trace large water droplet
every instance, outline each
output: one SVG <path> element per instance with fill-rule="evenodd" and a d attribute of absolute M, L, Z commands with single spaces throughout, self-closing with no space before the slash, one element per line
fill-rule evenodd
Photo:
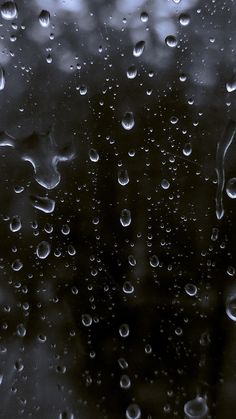
<path fill-rule="evenodd" d="M 129 325 L 127 324 L 122 324 L 119 329 L 119 333 L 121 337 L 125 338 L 129 336 Z"/>
<path fill-rule="evenodd" d="M 190 296 L 195 296 L 197 293 L 197 288 L 194 284 L 190 283 L 189 283 L 185 285 L 185 289 L 186 293 Z"/>
<path fill-rule="evenodd" d="M 16 2 L 10 1 L 6 1 L 8 2 L 3 3 L 0 10 L 1 10 L 1 15 L 3 19 L 8 20 L 12 20 L 17 18 L 18 14 L 17 7 L 15 3 Z"/>
<path fill-rule="evenodd" d="M 186 156 L 187 156 L 191 155 L 192 151 L 192 145 L 190 143 L 186 143 L 184 146 L 183 150 L 183 154 Z"/>
<path fill-rule="evenodd" d="M 16 232 L 20 230 L 22 225 L 21 224 L 21 220 L 20 216 L 13 216 L 10 225 L 10 229 L 12 232 Z"/>
<path fill-rule="evenodd" d="M 51 213 L 54 211 L 55 207 L 55 201 L 47 197 L 34 196 L 30 196 L 30 197 L 33 207 L 45 213 Z"/>
<path fill-rule="evenodd" d="M 42 10 L 39 16 L 39 22 L 42 27 L 44 27 L 44 28 L 49 26 L 50 22 L 50 13 L 48 11 L 44 10 Z"/>
<path fill-rule="evenodd" d="M 165 38 L 165 42 L 167 46 L 173 48 L 177 46 L 177 40 L 175 36 L 171 35 L 170 35 Z"/>
<path fill-rule="evenodd" d="M 236 197 L 236 178 L 232 178 L 228 180 L 226 187 L 226 192 L 227 194 L 230 198 L 235 199 Z"/>
<path fill-rule="evenodd" d="M 134 47 L 133 51 L 133 55 L 136 57 L 140 57 L 142 54 L 144 50 L 145 46 L 145 41 L 139 41 L 139 43 L 138 41 Z"/>
<path fill-rule="evenodd" d="M 179 16 L 179 21 L 182 26 L 187 26 L 190 22 L 190 16 L 187 14 L 184 13 Z"/>
<path fill-rule="evenodd" d="M 97 162 L 99 160 L 99 156 L 98 152 L 94 149 L 93 148 L 89 150 L 89 157 L 92 162 Z"/>
<path fill-rule="evenodd" d="M 4 89 L 5 85 L 5 72 L 3 68 L 1 66 L 0 69 L 0 91 Z"/>
<path fill-rule="evenodd" d="M 231 320 L 236 321 L 236 295 L 235 295 L 228 297 L 226 301 L 226 312 L 228 316 Z"/>
<path fill-rule="evenodd" d="M 128 171 L 125 169 L 121 170 L 119 170 L 118 175 L 118 181 L 120 185 L 124 186 L 128 184 L 129 182 L 129 178 Z"/>
<path fill-rule="evenodd" d="M 141 417 L 141 411 L 138 405 L 136 404 L 130 404 L 127 409 L 126 412 L 126 419 L 140 419 Z"/>
<path fill-rule="evenodd" d="M 126 227 L 130 225 L 131 223 L 131 213 L 128 209 L 124 209 L 121 211 L 120 222 L 123 227 Z"/>
<path fill-rule="evenodd" d="M 184 412 L 187 417 L 187 418 L 202 419 L 205 417 L 208 411 L 208 407 L 207 406 L 206 401 L 203 397 L 197 396 L 196 398 L 185 403 L 184 408 Z"/>
<path fill-rule="evenodd" d="M 125 130 L 131 130 L 134 126 L 135 122 L 134 119 L 133 112 L 126 112 L 122 120 L 122 125 Z"/>
<path fill-rule="evenodd" d="M 36 256 L 37 254 L 38 258 L 43 259 L 47 258 L 49 255 L 51 250 L 51 246 L 50 245 L 47 241 L 43 241 L 39 243 L 36 250 Z"/>
<path fill-rule="evenodd" d="M 144 11 L 143 11 L 140 16 L 140 20 L 144 23 L 146 23 L 148 21 L 149 17 L 148 13 Z"/>
<path fill-rule="evenodd" d="M 228 92 L 230 93 L 235 91 L 236 89 L 236 79 L 235 81 L 226 83 L 226 88 L 227 92 Z"/>
<path fill-rule="evenodd" d="M 129 389 L 131 385 L 131 381 L 128 375 L 122 375 L 120 381 L 120 387 L 125 390 Z"/>

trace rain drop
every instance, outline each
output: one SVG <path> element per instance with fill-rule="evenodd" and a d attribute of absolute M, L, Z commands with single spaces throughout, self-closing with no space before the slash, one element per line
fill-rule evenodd
<path fill-rule="evenodd" d="M 131 130 L 134 126 L 135 122 L 134 119 L 133 112 L 126 112 L 122 120 L 122 125 L 125 130 Z"/>
<path fill-rule="evenodd" d="M 145 46 L 145 41 L 141 41 L 137 42 L 133 50 L 133 55 L 136 57 L 140 57 L 142 54 L 144 50 Z"/>
<path fill-rule="evenodd" d="M 141 417 L 141 411 L 138 405 L 136 404 L 130 404 L 127 409 L 126 412 L 126 419 L 140 419 Z"/>
<path fill-rule="evenodd" d="M 207 407 L 206 401 L 203 397 L 197 396 L 196 398 L 185 403 L 184 408 L 184 412 L 188 419 L 193 418 L 200 419 L 205 417 L 208 411 L 208 405 Z"/>
<path fill-rule="evenodd" d="M 173 48 L 177 46 L 177 40 L 175 36 L 171 35 L 170 35 L 165 38 L 165 42 L 167 46 Z"/>
<path fill-rule="evenodd" d="M 127 73 L 127 78 L 130 79 L 134 79 L 137 75 L 137 68 L 133 65 L 132 65 L 128 68 Z"/>
<path fill-rule="evenodd" d="M 190 296 L 195 296 L 197 293 L 197 287 L 193 284 L 189 283 L 185 285 L 185 289 L 186 293 Z"/>
<path fill-rule="evenodd" d="M 131 223 L 131 214 L 130 210 L 126 209 L 124 209 L 121 211 L 120 222 L 123 227 L 126 227 L 130 225 Z"/>
<path fill-rule="evenodd" d="M 236 178 L 232 178 L 228 180 L 226 187 L 226 191 L 227 195 L 232 199 L 235 199 L 236 197 Z"/>
<path fill-rule="evenodd" d="M 43 241 L 39 243 L 36 250 L 36 254 L 38 258 L 43 259 L 47 258 L 49 256 L 51 249 L 49 242 Z"/>
<path fill-rule="evenodd" d="M 236 321 L 236 295 L 234 295 L 229 297 L 228 297 L 226 301 L 226 313 L 231 320 Z"/>
<path fill-rule="evenodd" d="M 179 17 L 179 21 L 182 26 L 186 26 L 189 25 L 190 21 L 190 16 L 187 14 L 181 14 Z"/>
<path fill-rule="evenodd" d="M 17 18 L 18 14 L 17 7 L 14 1 L 8 1 L 3 4 L 2 3 L 1 10 L 1 15 L 3 19 L 8 20 L 12 20 Z"/>
<path fill-rule="evenodd" d="M 48 11 L 44 10 L 42 10 L 39 16 L 39 22 L 41 26 L 45 28 L 49 26 L 50 22 L 50 13 Z"/>
<path fill-rule="evenodd" d="M 99 158 L 99 156 L 98 152 L 94 149 L 93 148 L 89 150 L 89 157 L 92 162 L 98 162 Z"/>
<path fill-rule="evenodd" d="M 118 183 L 123 186 L 127 185 L 129 182 L 129 178 L 128 171 L 125 169 L 121 170 L 119 170 L 118 175 Z"/>
<path fill-rule="evenodd" d="M 3 68 L 1 66 L 0 69 L 0 90 L 3 90 L 5 86 L 5 72 Z"/>

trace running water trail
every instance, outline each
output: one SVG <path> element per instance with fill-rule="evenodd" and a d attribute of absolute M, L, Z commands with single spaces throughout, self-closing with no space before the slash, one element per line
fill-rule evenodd
<path fill-rule="evenodd" d="M 216 160 L 217 185 L 217 189 L 215 201 L 216 201 L 216 215 L 218 220 L 222 219 L 224 215 L 223 198 L 223 193 L 225 182 L 225 170 L 224 163 L 227 151 L 231 144 L 234 138 L 236 130 L 236 122 L 232 120 L 229 120 L 225 130 L 224 134 L 220 140 L 217 145 Z"/>

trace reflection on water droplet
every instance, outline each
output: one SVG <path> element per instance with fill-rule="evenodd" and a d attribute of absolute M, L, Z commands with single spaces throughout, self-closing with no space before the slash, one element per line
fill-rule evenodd
<path fill-rule="evenodd" d="M 134 119 L 133 112 L 126 112 L 122 120 L 122 125 L 125 130 L 131 130 L 134 126 L 135 122 Z"/>
<path fill-rule="evenodd" d="M 118 183 L 123 186 L 127 185 L 129 182 L 129 178 L 128 171 L 125 169 L 121 170 L 119 170 L 118 175 Z"/>
<path fill-rule="evenodd" d="M 154 255 L 150 257 L 150 266 L 154 268 L 155 268 L 159 266 L 159 258 L 155 255 Z"/>
<path fill-rule="evenodd" d="M 126 412 L 126 419 L 140 419 L 141 417 L 141 411 L 138 405 L 136 404 L 130 404 L 127 409 Z"/>
<path fill-rule="evenodd" d="M 144 12 L 141 13 L 140 18 L 143 23 L 146 23 L 147 22 L 149 18 L 148 13 L 144 11 Z"/>
<path fill-rule="evenodd" d="M 230 93 L 235 91 L 236 89 L 236 80 L 232 82 L 226 83 L 226 88 L 227 92 L 228 92 Z"/>
<path fill-rule="evenodd" d="M 99 156 L 98 152 L 94 149 L 93 148 L 89 150 L 89 157 L 92 162 L 97 162 L 99 160 Z"/>
<path fill-rule="evenodd" d="M 126 227 L 130 225 L 131 223 L 131 213 L 128 209 L 124 209 L 121 211 L 120 222 L 123 227 Z"/>
<path fill-rule="evenodd" d="M 16 232 L 20 230 L 22 225 L 21 224 L 21 218 L 19 216 L 16 216 L 12 217 L 12 220 L 10 224 L 10 229 L 12 232 Z"/>
<path fill-rule="evenodd" d="M 49 256 L 51 249 L 51 247 L 49 243 L 45 241 L 43 241 L 39 243 L 36 250 L 36 256 L 37 254 L 38 258 L 43 259 L 47 258 Z"/>
<path fill-rule="evenodd" d="M 197 293 L 197 288 L 194 284 L 190 283 L 189 283 L 185 285 L 185 289 L 186 293 L 190 296 L 195 296 Z"/>
<path fill-rule="evenodd" d="M 119 329 L 119 333 L 121 337 L 125 338 L 129 336 L 129 325 L 127 324 L 122 324 Z"/>
<path fill-rule="evenodd" d="M 45 213 L 51 213 L 54 211 L 55 207 L 55 201 L 47 197 L 34 196 L 30 196 L 31 201 L 34 208 L 38 209 Z"/>
<path fill-rule="evenodd" d="M 185 403 L 184 408 L 184 412 L 187 417 L 187 418 L 198 419 L 204 419 L 208 411 L 208 407 L 206 403 L 206 401 L 203 397 L 197 396 L 196 398 Z"/>
<path fill-rule="evenodd" d="M 227 194 L 230 198 L 235 199 L 236 197 L 236 178 L 232 178 L 228 180 L 226 187 L 226 192 Z"/>
<path fill-rule="evenodd" d="M 87 327 L 91 326 L 92 322 L 92 317 L 88 314 L 83 314 L 82 317 L 82 324 L 86 327 Z"/>
<path fill-rule="evenodd" d="M 17 335 L 20 337 L 24 337 L 26 334 L 26 330 L 25 326 L 21 323 L 22 324 L 17 325 Z"/>
<path fill-rule="evenodd" d="M 5 85 L 5 72 L 3 68 L 1 66 L 0 69 L 0 91 L 4 89 Z"/>
<path fill-rule="evenodd" d="M 44 10 L 42 10 L 39 16 L 39 22 L 42 27 L 44 27 L 44 28 L 49 26 L 50 22 L 50 13 L 48 11 Z"/>
<path fill-rule="evenodd" d="M 130 281 L 126 281 L 123 285 L 123 292 L 127 294 L 132 294 L 134 290 L 134 288 Z"/>
<path fill-rule="evenodd" d="M 161 187 L 164 189 L 169 189 L 170 185 L 169 181 L 165 179 L 162 179 L 161 183 Z"/>
<path fill-rule="evenodd" d="M 190 22 L 190 17 L 189 15 L 184 13 L 183 15 L 182 13 L 179 17 L 179 21 L 182 26 L 187 26 Z"/>
<path fill-rule="evenodd" d="M 133 65 L 132 65 L 128 68 L 127 73 L 127 77 L 130 79 L 134 79 L 136 77 L 137 73 L 137 68 Z"/>
<path fill-rule="evenodd" d="M 236 321 L 236 295 L 234 295 L 229 297 L 228 297 L 226 301 L 226 313 L 231 320 Z"/>
<path fill-rule="evenodd" d="M 133 55 L 136 57 L 140 57 L 142 54 L 144 50 L 145 46 L 145 41 L 141 41 L 137 42 L 133 50 Z"/>
<path fill-rule="evenodd" d="M 1 15 L 3 19 L 8 20 L 12 20 L 17 18 L 18 14 L 17 7 L 14 1 L 8 1 L 3 4 L 2 3 L 1 10 Z"/>
<path fill-rule="evenodd" d="M 186 143 L 184 146 L 183 150 L 183 154 L 186 156 L 187 156 L 191 155 L 192 151 L 192 145 L 190 143 Z"/>
<path fill-rule="evenodd" d="M 171 35 L 170 35 L 165 38 L 165 42 L 167 46 L 173 48 L 177 46 L 177 40 L 175 36 Z"/>
<path fill-rule="evenodd" d="M 18 259 L 16 259 L 12 264 L 11 266 L 14 271 L 17 272 L 21 270 L 23 266 L 23 263 Z"/>
<path fill-rule="evenodd" d="M 128 375 L 122 375 L 120 381 L 120 387 L 125 390 L 130 388 L 131 384 L 131 381 Z"/>

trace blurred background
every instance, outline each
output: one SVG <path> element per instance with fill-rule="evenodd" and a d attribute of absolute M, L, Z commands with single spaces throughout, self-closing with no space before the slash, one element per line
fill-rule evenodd
<path fill-rule="evenodd" d="M 233 223 L 236 207 L 236 106 L 235 30 L 236 0 L 30 0 L 0 3 L 0 238 L 0 418 L 88 419 L 233 418 L 236 405 L 236 294 L 235 269 L 236 231 Z"/>

